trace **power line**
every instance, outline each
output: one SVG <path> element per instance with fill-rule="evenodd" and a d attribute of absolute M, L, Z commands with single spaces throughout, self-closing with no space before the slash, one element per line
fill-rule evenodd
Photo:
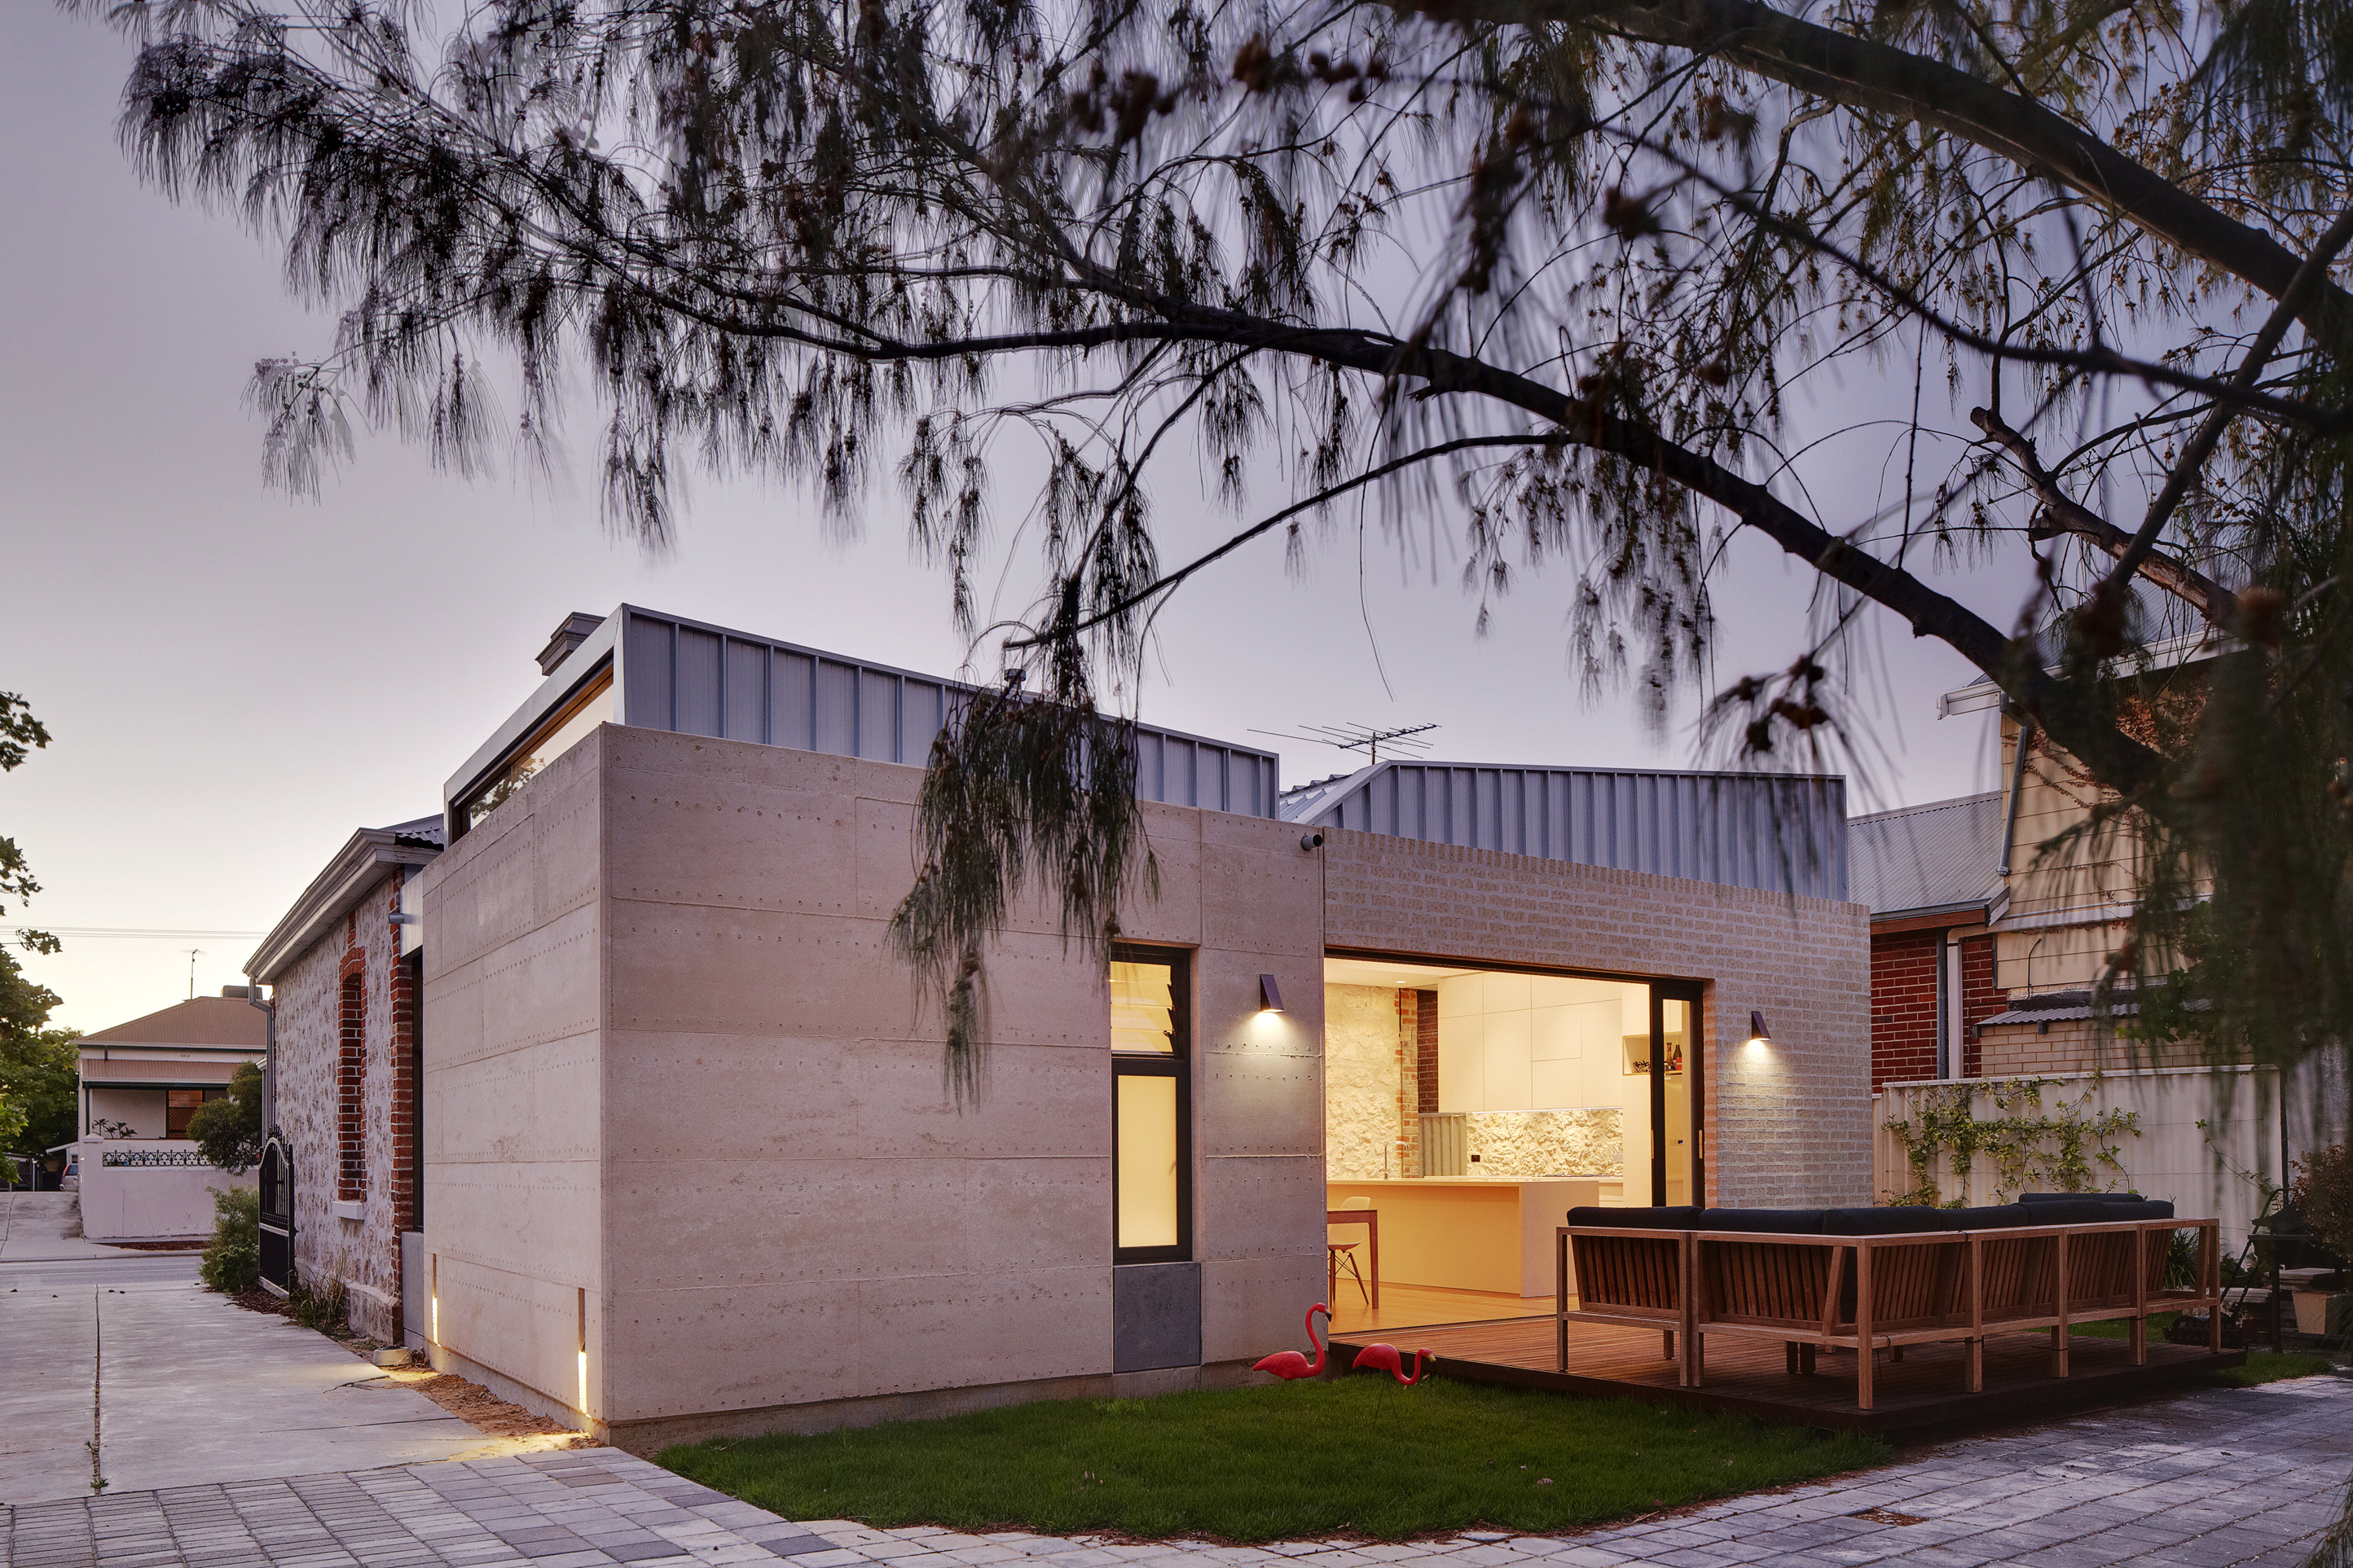
<path fill-rule="evenodd" d="M 28 931 L 38 931 L 59 937 L 90 938 L 118 938 L 136 940 L 216 940 L 258 939 L 268 933 L 256 931 L 180 930 L 176 929 L 47 926 L 18 925 L 1 928 L 13 935 L 20 936 Z"/>

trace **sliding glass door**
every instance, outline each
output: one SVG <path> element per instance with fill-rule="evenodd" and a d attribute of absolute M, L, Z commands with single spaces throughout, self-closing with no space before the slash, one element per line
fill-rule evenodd
<path fill-rule="evenodd" d="M 1696 984 L 1654 981 L 1651 985 L 1650 1023 L 1651 1070 L 1650 1077 L 1651 1164 L 1651 1203 L 1668 1205 L 1705 1204 L 1704 1124 L 1704 1066 L 1700 1043 L 1701 990 Z"/>

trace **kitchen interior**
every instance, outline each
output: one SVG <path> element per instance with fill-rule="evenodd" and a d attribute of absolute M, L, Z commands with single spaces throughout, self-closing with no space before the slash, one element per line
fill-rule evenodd
<path fill-rule="evenodd" d="M 1554 1233 L 1571 1206 L 1641 1205 L 1691 1201 L 1694 1110 L 1686 1065 L 1698 1007 L 1696 987 L 1622 978 L 1531 973 L 1334 955 L 1324 962 L 1328 1242 L 1332 1243 L 1334 1332 L 1543 1315 L 1554 1310 Z M 1666 1129 L 1665 1148 L 1653 1152 L 1654 1127 Z"/>

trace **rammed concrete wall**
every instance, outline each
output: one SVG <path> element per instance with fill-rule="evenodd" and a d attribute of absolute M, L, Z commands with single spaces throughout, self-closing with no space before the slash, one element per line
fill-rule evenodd
<path fill-rule="evenodd" d="M 277 1011 L 276 1123 L 286 1138 L 295 1173 L 295 1268 L 301 1287 L 324 1294 L 339 1279 L 348 1290 L 350 1326 L 382 1343 L 397 1344 L 402 1331 L 399 1232 L 411 1222 L 409 1168 L 412 1142 L 406 1080 L 410 1042 L 395 1006 L 400 978 L 398 933 L 387 917 L 398 905 L 399 870 L 390 867 L 356 905 L 279 975 L 273 992 Z M 358 980 L 362 1010 L 364 1161 L 368 1176 L 356 1219 L 338 1215 L 340 1066 L 343 1049 L 343 992 L 345 976 Z"/>
<path fill-rule="evenodd" d="M 418 881 L 426 918 L 423 1009 L 427 1302 L 435 1365 L 475 1378 L 534 1409 L 581 1424 L 577 1341 L 585 1314 L 592 1366 L 601 1366 L 604 1338 L 603 1067 L 599 1053 L 604 1013 L 600 760 L 608 729 L 569 750 L 436 860 Z"/>
<path fill-rule="evenodd" d="M 1868 912 L 1864 907 L 1354 832 L 1327 830 L 1325 936 L 1331 948 L 1476 963 L 1523 964 L 1704 982 L 1706 1173 L 1709 1201 L 1732 1206 L 1868 1204 L 1872 1191 Z M 1769 1048 L 1743 1047 L 1750 1009 L 1764 1010 L 1775 1039 Z"/>
<path fill-rule="evenodd" d="M 1129 910 L 1126 938 L 1194 949 L 1194 1255 L 1201 1272 L 1203 1368 L 1113 1375 L 1109 1009 L 1100 962 L 1066 946 L 1044 908 L 1023 910 L 990 955 L 990 1076 L 982 1105 L 960 1115 L 943 1091 L 939 1019 L 917 1009 L 913 974 L 887 948 L 886 921 L 913 878 L 913 820 L 920 769 L 609 724 L 554 764 L 441 857 L 427 876 L 427 1247 L 438 1276 L 440 1360 L 537 1407 L 641 1448 L 691 1436 L 827 1426 L 1039 1396 L 1147 1392 L 1225 1377 L 1296 1336 L 1296 1315 L 1323 1282 L 1322 868 L 1284 823 L 1154 805 L 1145 808 L 1162 893 Z M 1276 973 L 1292 1012 L 1259 1013 L 1259 973 Z M 576 1390 L 575 1312 L 586 1318 L 586 1397 Z"/>

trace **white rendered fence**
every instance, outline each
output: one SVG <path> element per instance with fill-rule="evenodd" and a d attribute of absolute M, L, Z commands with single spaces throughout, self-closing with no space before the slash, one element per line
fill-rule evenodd
<path fill-rule="evenodd" d="M 2295 1101 L 2300 1084 L 2290 1079 L 2290 1102 L 2284 1107 L 2276 1070 L 2267 1068 L 2189 1068 L 1888 1084 L 1873 1100 L 1875 1194 L 1882 1203 L 1918 1187 L 1923 1173 L 1935 1184 L 1939 1201 L 1985 1205 L 2013 1201 L 2021 1190 L 2058 1190 L 2069 1184 L 2059 1176 L 2071 1140 L 2093 1190 L 2130 1190 L 2173 1202 L 2179 1216 L 2220 1218 L 2227 1254 L 2242 1245 L 2262 1201 L 2250 1173 L 2278 1184 L 2285 1159 L 2308 1150 L 2306 1108 Z M 1905 1138 L 1888 1124 L 1905 1121 L 1917 1133 L 1935 1114 L 1957 1115 L 1964 1093 L 1974 1121 L 2010 1121 L 2016 1130 L 2044 1122 L 2050 1131 L 1999 1133 L 1975 1152 L 1962 1174 L 1948 1146 L 1939 1146 L 1925 1173 L 1915 1171 Z"/>

